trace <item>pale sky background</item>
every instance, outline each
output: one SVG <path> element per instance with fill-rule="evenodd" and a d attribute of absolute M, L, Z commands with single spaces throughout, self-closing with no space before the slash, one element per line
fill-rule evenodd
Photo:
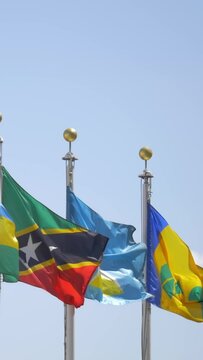
<path fill-rule="evenodd" d="M 75 166 L 74 187 L 76 195 L 107 219 L 134 225 L 137 229 L 134 240 L 140 242 L 140 181 L 138 177 L 145 165 L 138 155 L 140 147 L 146 145 L 152 148 L 154 154 L 148 165 L 154 176 L 153 185 L 152 203 L 201 260 L 203 255 L 202 212 L 203 192 L 202 140 L 203 129 L 203 2 L 182 0 L 159 1 L 115 0 L 65 0 L 54 1 L 50 0 L 0 0 L 0 110 L 4 115 L 4 120 L 0 125 L 0 135 L 4 138 L 3 153 L 3 163 L 17 182 L 36 198 L 60 215 L 65 216 L 65 164 L 62 158 L 68 150 L 68 145 L 63 138 L 63 131 L 70 126 L 78 130 L 78 137 L 72 148 L 75 155 L 79 158 Z M 7 360 L 63 359 L 63 303 L 43 290 L 22 283 L 2 285 L 0 308 L 0 359 Z M 85 305 L 76 311 L 75 322 L 75 360 L 141 360 L 141 301 L 122 307 L 107 306 L 86 299 Z M 152 360 L 189 360 L 201 357 L 203 350 L 203 324 L 196 323 L 160 309 L 152 307 Z"/>

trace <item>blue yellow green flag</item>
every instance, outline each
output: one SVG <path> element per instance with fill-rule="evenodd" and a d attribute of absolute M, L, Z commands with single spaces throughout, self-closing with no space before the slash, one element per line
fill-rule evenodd
<path fill-rule="evenodd" d="M 0 272 L 3 276 L 3 281 L 8 282 L 17 282 L 19 277 L 19 251 L 18 242 L 15 236 L 15 225 L 11 217 L 4 206 L 0 203 Z"/>
<path fill-rule="evenodd" d="M 177 234 L 168 224 L 166 220 L 162 217 L 154 207 L 148 204 L 148 231 L 147 246 L 148 250 L 147 261 L 147 290 L 154 296 L 148 301 L 159 307 L 182 316 L 190 320 L 201 322 L 203 321 L 203 268 L 197 265 L 194 260 L 190 250 Z"/>
<path fill-rule="evenodd" d="M 120 305 L 128 303 L 140 299 L 146 299 L 150 295 L 146 293 L 143 276 L 143 270 L 146 258 L 146 245 L 142 243 L 135 243 L 133 239 L 134 226 L 122 224 L 105 220 L 97 213 L 77 197 L 68 186 L 67 193 L 67 208 L 68 219 L 92 231 L 96 231 L 109 238 L 102 261 L 89 284 L 86 291 L 85 297 L 105 304 Z"/>

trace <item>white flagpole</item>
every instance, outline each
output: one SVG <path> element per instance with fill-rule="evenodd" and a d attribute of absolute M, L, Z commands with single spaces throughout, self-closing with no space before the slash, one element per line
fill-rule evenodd
<path fill-rule="evenodd" d="M 73 305 L 70 305 L 64 304 L 64 360 L 74 360 L 74 321 L 75 309 Z M 68 153 L 62 159 L 66 161 L 66 187 L 68 186 L 72 191 L 73 189 L 73 173 L 75 161 L 76 159 L 71 151 L 71 144 L 77 137 L 77 133 L 73 128 L 69 128 L 65 130 L 63 135 L 65 140 L 70 143 L 69 144 L 69 149 Z M 66 206 L 67 218 L 69 214 L 69 206 L 68 202 Z"/>
<path fill-rule="evenodd" d="M 151 191 L 151 180 L 153 176 L 147 169 L 147 162 L 152 156 L 152 151 L 148 148 L 145 147 L 140 150 L 139 155 L 141 159 L 145 161 L 145 168 L 142 174 L 138 176 L 141 178 L 142 194 L 141 198 L 142 208 L 142 242 L 147 244 L 147 205 L 150 201 Z M 142 356 L 142 360 L 151 360 L 151 304 L 146 300 L 142 302 L 142 327 L 141 338 Z M 147 282 L 147 267 L 145 264 L 145 269 L 144 274 L 145 282 Z"/>

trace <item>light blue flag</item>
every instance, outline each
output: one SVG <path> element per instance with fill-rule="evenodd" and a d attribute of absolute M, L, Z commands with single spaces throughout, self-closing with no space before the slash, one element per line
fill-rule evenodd
<path fill-rule="evenodd" d="M 118 305 L 125 304 L 140 299 L 145 299 L 149 297 L 145 290 L 143 279 L 143 270 L 146 257 L 146 246 L 142 243 L 136 244 L 133 239 L 132 235 L 135 230 L 134 226 L 116 223 L 104 220 L 103 218 L 79 199 L 75 195 L 68 186 L 67 191 L 67 208 L 68 220 L 73 222 L 92 231 L 95 231 L 109 238 L 100 267 L 90 282 L 85 295 L 86 298 L 97 300 L 103 303 Z"/>

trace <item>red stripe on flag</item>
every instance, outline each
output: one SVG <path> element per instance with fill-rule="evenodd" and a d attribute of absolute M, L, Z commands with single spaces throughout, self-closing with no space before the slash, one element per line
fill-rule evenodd
<path fill-rule="evenodd" d="M 66 304 L 73 305 L 77 308 L 84 304 L 84 295 L 88 284 L 91 278 L 97 267 L 95 265 L 91 265 L 62 271 L 57 268 L 55 264 L 52 264 L 36 271 L 30 274 L 24 275 L 20 275 L 20 281 L 43 289 L 55 296 Z"/>

